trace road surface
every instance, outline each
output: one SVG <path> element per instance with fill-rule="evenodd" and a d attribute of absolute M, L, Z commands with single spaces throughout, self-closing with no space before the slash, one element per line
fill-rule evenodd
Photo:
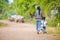
<path fill-rule="evenodd" d="M 10 22 L 7 20 L 0 20 L 0 22 L 3 22 L 9 25 L 6 27 L 4 27 L 0 28 L 0 40 L 52 40 L 52 36 L 47 34 L 39 34 L 39 36 L 36 32 L 35 25 L 27 23 L 20 23 Z"/>

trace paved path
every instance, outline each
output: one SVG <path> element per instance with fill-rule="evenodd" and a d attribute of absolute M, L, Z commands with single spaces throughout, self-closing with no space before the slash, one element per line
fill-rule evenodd
<path fill-rule="evenodd" d="M 0 21 L 8 24 L 8 27 L 6 27 L 0 28 L 0 40 L 52 40 L 52 36 L 47 34 L 38 34 L 40 35 L 36 34 L 35 25 L 30 24 L 26 23 L 18 23 L 10 22 L 6 20 L 0 20 Z"/>

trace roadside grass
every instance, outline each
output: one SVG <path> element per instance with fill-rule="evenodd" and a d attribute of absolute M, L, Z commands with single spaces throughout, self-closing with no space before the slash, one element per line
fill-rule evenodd
<path fill-rule="evenodd" d="M 6 27 L 7 25 L 7 24 L 0 22 L 0 27 Z"/>
<path fill-rule="evenodd" d="M 48 33 L 46 34 L 52 34 L 53 38 L 53 40 L 60 40 L 60 27 L 51 27 L 47 26 L 47 29 L 46 29 Z"/>
<path fill-rule="evenodd" d="M 47 26 L 47 29 L 46 29 L 49 35 L 50 34 L 60 34 L 60 27 L 51 27 Z"/>

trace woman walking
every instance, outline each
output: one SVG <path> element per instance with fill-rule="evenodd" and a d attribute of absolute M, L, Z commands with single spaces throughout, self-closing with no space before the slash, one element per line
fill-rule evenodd
<path fill-rule="evenodd" d="M 37 5 L 36 10 L 35 16 L 36 20 L 36 28 L 37 34 L 39 34 L 41 22 L 42 16 L 41 10 L 39 5 L 38 7 Z"/>

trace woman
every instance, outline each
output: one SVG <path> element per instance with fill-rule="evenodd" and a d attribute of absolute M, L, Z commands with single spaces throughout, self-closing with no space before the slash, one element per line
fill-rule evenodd
<path fill-rule="evenodd" d="M 41 22 L 42 16 L 41 10 L 39 5 L 38 7 L 37 5 L 36 10 L 35 16 L 36 20 L 36 28 L 37 34 L 39 34 Z"/>

